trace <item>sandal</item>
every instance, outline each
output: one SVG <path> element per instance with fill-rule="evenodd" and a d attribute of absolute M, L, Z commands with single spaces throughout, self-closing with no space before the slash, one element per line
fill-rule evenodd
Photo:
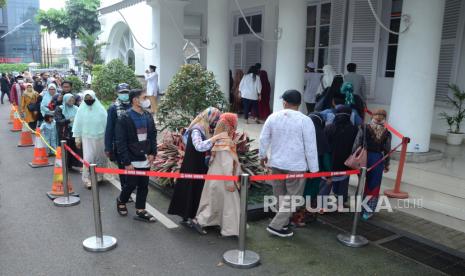
<path fill-rule="evenodd" d="M 150 214 L 145 210 L 141 211 L 136 211 L 136 216 L 134 216 L 134 219 L 137 220 L 146 222 L 151 223 L 155 223 L 156 221 L 156 219 Z"/>
<path fill-rule="evenodd" d="M 119 198 L 116 199 L 117 205 L 117 211 L 120 216 L 126 216 L 128 215 L 128 211 L 126 205 L 126 204 L 121 203 L 119 199 Z"/>
<path fill-rule="evenodd" d="M 197 231 L 200 235 L 206 235 L 207 233 L 203 228 L 197 221 L 198 220 L 192 220 L 192 228 Z"/>
<path fill-rule="evenodd" d="M 184 220 L 180 221 L 180 224 L 186 227 L 191 228 L 192 228 L 192 223 L 191 219 L 182 219 Z"/>

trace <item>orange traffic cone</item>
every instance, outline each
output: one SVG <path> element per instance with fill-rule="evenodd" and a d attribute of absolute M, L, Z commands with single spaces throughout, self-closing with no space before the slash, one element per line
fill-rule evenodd
<path fill-rule="evenodd" d="M 22 129 L 22 122 L 20 121 L 19 114 L 16 112 L 15 111 L 14 117 L 12 129 L 9 131 L 16 132 L 20 132 Z"/>
<path fill-rule="evenodd" d="M 24 124 L 22 130 L 20 137 L 20 141 L 19 142 L 18 147 L 29 147 L 34 146 L 34 145 L 31 132 L 30 131 L 26 126 L 26 124 Z"/>
<path fill-rule="evenodd" d="M 28 164 L 33 168 L 44 167 L 53 166 L 53 164 L 49 162 L 45 144 L 43 142 L 41 139 L 40 135 L 40 128 L 37 128 L 36 131 L 35 144 L 33 160 Z"/>
<path fill-rule="evenodd" d="M 64 178 L 63 174 L 62 153 L 61 147 L 57 147 L 56 152 L 55 164 L 54 171 L 52 186 L 52 191 L 48 192 L 47 194 L 50 199 L 54 199 L 56 198 L 64 195 L 63 184 L 63 178 Z M 69 178 L 68 177 L 68 182 L 69 194 L 72 195 L 74 194 L 73 187 L 71 182 Z"/>
<path fill-rule="evenodd" d="M 15 110 L 13 105 L 11 105 L 10 114 L 10 121 L 7 123 L 12 124 L 13 124 L 14 118 L 14 116 Z"/>

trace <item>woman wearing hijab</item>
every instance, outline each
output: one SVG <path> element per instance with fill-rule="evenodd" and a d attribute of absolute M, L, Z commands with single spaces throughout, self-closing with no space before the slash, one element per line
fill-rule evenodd
<path fill-rule="evenodd" d="M 77 149 L 75 141 L 72 134 L 72 128 L 78 108 L 75 104 L 75 97 L 71 94 L 67 94 L 63 96 L 63 103 L 55 109 L 55 119 L 57 127 L 58 137 L 59 141 L 63 140 L 67 140 L 67 145 L 75 152 L 82 156 L 82 154 L 79 149 Z M 69 168 L 76 167 L 82 167 L 82 164 L 70 154 L 68 154 L 67 164 Z"/>
<path fill-rule="evenodd" d="M 40 108 L 41 113 L 44 118 L 46 114 L 51 112 L 50 108 L 49 107 L 51 102 L 53 98 L 56 94 L 57 93 L 57 89 L 56 85 L 52 84 L 49 84 L 47 88 L 48 89 L 42 92 L 44 92 L 43 94 L 41 103 Z"/>
<path fill-rule="evenodd" d="M 352 152 L 352 148 L 359 129 L 351 123 L 350 118 L 352 111 L 350 107 L 342 105 L 336 109 L 336 115 L 334 121 L 325 128 L 325 132 L 331 152 L 332 166 L 332 171 L 342 171 L 351 170 L 343 163 L 348 159 Z M 336 176 L 331 178 L 325 178 L 321 183 L 319 195 L 324 196 L 328 196 L 332 189 L 336 196 L 343 196 L 343 203 L 345 203 L 348 198 L 348 192 L 349 176 Z"/>
<path fill-rule="evenodd" d="M 225 133 L 221 133 L 212 137 L 213 132 L 219 120 L 221 113 L 217 108 L 209 107 L 197 116 L 183 135 L 188 138 L 185 140 L 186 148 L 184 157 L 180 171 L 181 173 L 202 174 L 206 174 L 208 170 L 208 155 L 213 146 L 218 140 L 230 137 Z M 204 184 L 204 180 L 192 179 L 180 179 L 175 182 L 174 193 L 168 211 L 169 214 L 182 217 L 181 225 L 191 226 L 192 220 L 196 216 Z"/>
<path fill-rule="evenodd" d="M 309 116 L 314 124 L 317 144 L 317 148 L 320 171 L 323 172 L 332 171 L 331 156 L 331 151 L 325 132 L 325 122 L 322 116 L 318 113 L 310 113 Z M 311 200 L 311 206 L 315 207 L 320 188 L 321 178 L 313 178 L 306 181 L 305 187 L 303 195 L 306 200 L 309 199 Z M 308 212 L 305 207 L 299 211 L 294 214 L 292 218 L 292 222 L 295 226 L 300 227 L 304 226 L 308 223 L 316 219 L 315 213 Z"/>
<path fill-rule="evenodd" d="M 267 72 L 261 69 L 259 74 L 262 86 L 261 95 L 261 99 L 259 102 L 259 118 L 262 120 L 266 120 L 271 113 L 270 106 L 270 101 L 271 85 L 269 81 Z"/>
<path fill-rule="evenodd" d="M 336 73 L 332 66 L 330 65 L 324 65 L 323 68 L 323 75 L 321 79 L 320 86 L 318 90 L 317 94 L 321 94 L 325 89 L 332 86 L 334 78 L 335 78 L 336 74 Z"/>
<path fill-rule="evenodd" d="M 201 234 L 207 234 L 203 228 L 209 226 L 220 226 L 222 236 L 239 236 L 240 203 L 239 188 L 238 183 L 231 181 L 224 181 L 210 180 L 205 182 L 201 197 L 197 215 L 193 222 L 194 229 Z M 228 137 L 216 142 L 211 151 L 212 153 L 208 174 L 219 175 L 239 175 L 241 171 L 235 143 L 233 140 L 237 127 L 238 121 L 237 115 L 232 113 L 224 113 L 220 118 L 215 130 L 215 135 L 225 132 L 228 133 Z"/>
<path fill-rule="evenodd" d="M 31 129 L 35 129 L 37 125 L 38 115 L 39 109 L 37 104 L 39 95 L 33 88 L 32 83 L 26 83 L 26 89 L 22 96 L 19 108 L 21 116 Z"/>
<path fill-rule="evenodd" d="M 373 112 L 373 118 L 371 122 L 360 129 L 353 147 L 353 152 L 355 152 L 357 148 L 365 144 L 367 151 L 367 167 L 369 168 L 384 157 L 386 157 L 386 159 L 367 173 L 366 184 L 364 194 L 365 197 L 370 197 L 367 204 L 367 206 L 371 208 L 362 210 L 362 218 L 366 220 L 370 219 L 376 209 L 378 201 L 383 172 L 388 172 L 390 165 L 390 158 L 388 155 L 391 150 L 391 142 L 392 136 L 388 129 L 385 126 L 387 112 L 383 109 L 379 109 Z"/>
<path fill-rule="evenodd" d="M 241 99 L 239 93 L 239 86 L 241 82 L 244 75 L 244 73 L 241 69 L 237 69 L 235 72 L 234 83 L 232 88 L 234 99 L 234 101 L 232 103 L 232 112 L 238 113 L 238 114 L 242 113 L 242 108 Z"/>
<path fill-rule="evenodd" d="M 94 91 L 90 90 L 86 90 L 83 94 L 84 96 L 84 102 L 77 110 L 72 129 L 73 136 L 76 140 L 77 149 L 82 147 L 84 160 L 92 164 L 97 164 L 98 167 L 105 167 L 107 158 L 106 157 L 104 149 L 104 137 L 107 119 L 107 112 L 96 96 Z M 82 179 L 85 186 L 90 189 L 91 185 L 88 168 L 83 167 Z M 103 175 L 98 173 L 98 181 L 103 181 Z"/>

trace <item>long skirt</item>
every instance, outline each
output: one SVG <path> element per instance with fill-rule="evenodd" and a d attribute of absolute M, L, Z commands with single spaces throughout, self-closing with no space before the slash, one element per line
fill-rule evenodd
<path fill-rule="evenodd" d="M 204 185 L 200 201 L 196 218 L 199 224 L 204 227 L 207 226 L 221 226 L 221 236 L 239 236 L 240 207 L 240 198 L 238 190 L 232 192 L 227 190 L 226 191 L 226 186 L 234 186 L 235 184 L 230 181 L 206 181 Z M 230 153 L 225 151 L 217 152 L 208 172 L 208 174 L 227 175 L 231 173 L 233 166 L 233 159 Z"/>
<path fill-rule="evenodd" d="M 370 196 L 370 198 L 367 205 L 369 206 L 371 210 L 366 209 L 364 212 L 371 213 L 375 211 L 378 202 L 380 190 L 384 168 L 384 162 L 382 162 L 369 172 L 367 174 L 366 184 L 364 192 L 364 197 Z M 382 153 L 376 152 L 368 152 L 367 157 L 367 167 L 369 168 L 381 159 L 383 158 Z"/>
<path fill-rule="evenodd" d="M 91 164 L 95 164 L 99 167 L 106 167 L 107 163 L 107 158 L 105 154 L 104 147 L 105 149 L 104 142 L 104 137 L 99 138 L 82 138 L 83 159 Z M 82 179 L 83 183 L 90 183 L 90 173 L 87 167 L 83 166 Z M 103 181 L 103 174 L 97 174 L 97 181 Z"/>

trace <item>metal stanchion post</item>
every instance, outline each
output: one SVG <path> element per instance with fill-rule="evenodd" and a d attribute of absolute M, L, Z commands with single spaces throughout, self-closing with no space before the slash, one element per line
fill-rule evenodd
<path fill-rule="evenodd" d="M 337 237 L 340 242 L 347 246 L 352 247 L 362 247 L 368 244 L 368 240 L 364 237 L 360 235 L 357 235 L 357 227 L 360 216 L 361 202 L 364 192 L 366 177 L 367 172 L 367 168 L 363 167 L 361 170 L 361 174 L 358 185 L 358 194 L 356 195 L 355 204 L 356 209 L 354 213 L 354 217 L 353 221 L 352 230 L 350 234 L 339 234 Z"/>
<path fill-rule="evenodd" d="M 246 242 L 247 220 L 247 204 L 248 194 L 249 174 L 241 174 L 241 190 L 240 192 L 241 196 L 240 201 L 241 210 L 240 214 L 239 237 L 239 249 L 229 250 L 223 254 L 223 259 L 225 263 L 233 267 L 240 268 L 251 268 L 257 266 L 260 262 L 260 257 L 257 253 L 252 251 L 246 250 Z"/>
<path fill-rule="evenodd" d="M 67 207 L 76 205 L 80 203 L 80 199 L 78 197 L 72 196 L 69 195 L 69 188 L 68 181 L 69 183 L 68 166 L 67 151 L 65 147 L 67 141 L 63 140 L 61 142 L 62 156 L 62 160 L 63 182 L 64 197 L 59 197 L 54 200 L 54 204 L 57 206 L 62 207 Z"/>
<path fill-rule="evenodd" d="M 96 165 L 91 163 L 90 168 L 90 172 L 92 191 L 94 217 L 96 235 L 88 238 L 83 241 L 83 246 L 85 250 L 92 252 L 104 252 L 113 249 L 117 246 L 117 239 L 111 236 L 103 235 L 102 226 L 100 205 L 99 196 L 99 189 L 97 183 L 97 176 L 95 170 Z"/>

